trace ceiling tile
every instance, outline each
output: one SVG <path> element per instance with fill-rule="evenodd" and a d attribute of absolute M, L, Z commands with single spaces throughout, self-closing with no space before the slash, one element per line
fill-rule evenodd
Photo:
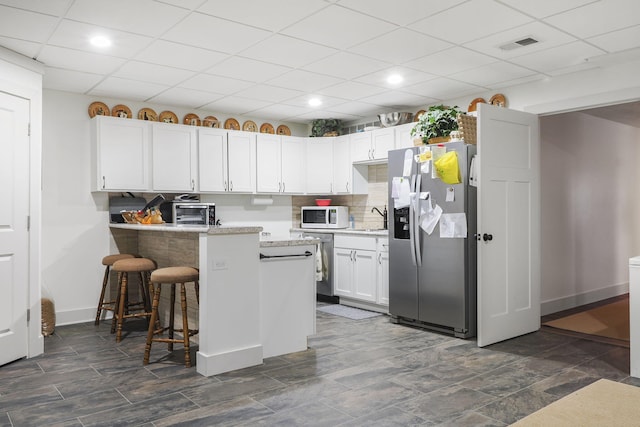
<path fill-rule="evenodd" d="M 60 16 L 64 13 L 71 1 L 72 0 L 44 0 L 36 1 L 14 0 L 2 0 L 2 4 L 4 5 L 37 12 L 56 16 Z"/>
<path fill-rule="evenodd" d="M 112 72 L 123 64 L 126 60 L 119 58 L 74 50 L 50 46 L 45 46 L 36 59 L 47 65 L 54 67 L 91 73 L 100 74 L 108 74 Z"/>
<path fill-rule="evenodd" d="M 478 86 L 491 87 L 501 82 L 510 81 L 535 74 L 537 74 L 533 71 L 513 64 L 502 62 L 496 62 L 458 73 L 453 73 L 448 76 L 452 79 Z"/>
<path fill-rule="evenodd" d="M 363 42 L 372 38 L 393 30 L 395 26 L 386 22 L 335 5 L 331 6 L 316 13 L 283 30 L 282 33 L 305 40 L 341 49 L 345 49 Z"/>
<path fill-rule="evenodd" d="M 508 7 L 491 0 L 474 0 L 462 4 L 422 20 L 409 26 L 415 30 L 436 37 L 442 37 L 446 34 L 446 39 L 453 43 L 463 43 L 520 25 L 532 21 L 533 19 Z M 478 22 L 479 17 L 482 17 L 482 23 Z"/>
<path fill-rule="evenodd" d="M 407 107 L 424 106 L 433 102 L 433 98 L 414 93 L 410 93 L 397 91 L 389 91 L 384 93 L 361 99 L 362 102 L 374 104 L 395 109 L 403 109 Z"/>
<path fill-rule="evenodd" d="M 605 52 L 599 49 L 580 41 L 571 43 L 546 50 L 510 59 L 512 62 L 521 66 L 544 73 L 549 73 L 553 71 L 585 63 L 585 59 L 595 56 L 600 55 Z"/>
<path fill-rule="evenodd" d="M 523 55 L 546 49 L 568 43 L 576 40 L 576 38 L 566 33 L 541 22 L 534 22 L 498 33 L 476 40 L 464 44 L 465 47 L 500 59 L 506 59 Z M 526 38 L 531 37 L 539 41 L 538 42 L 527 46 L 520 47 L 510 50 L 501 49 L 500 46 Z"/>
<path fill-rule="evenodd" d="M 617 52 L 629 49 L 640 47 L 640 25 L 635 26 L 590 38 L 586 41 L 609 52 Z"/>
<path fill-rule="evenodd" d="M 252 111 L 263 108 L 271 104 L 270 102 L 238 97 L 234 95 L 226 97 L 204 106 L 201 108 L 217 111 L 222 111 L 234 114 L 246 114 Z"/>
<path fill-rule="evenodd" d="M 58 19 L 50 16 L 32 12 L 29 12 L 0 5 L 0 36 L 5 36 L 26 41 L 41 42 L 45 42 L 55 28 Z"/>
<path fill-rule="evenodd" d="M 355 100 L 385 92 L 387 89 L 381 87 L 355 82 L 344 82 L 318 91 L 319 94 L 350 100 Z"/>
<path fill-rule="evenodd" d="M 102 75 L 65 70 L 49 67 L 45 67 L 45 73 L 43 77 L 43 87 L 47 89 L 51 89 L 76 93 L 85 93 L 103 79 Z"/>
<path fill-rule="evenodd" d="M 203 71 L 228 57 L 228 55 L 218 52 L 184 45 L 163 40 L 156 40 L 150 45 L 138 54 L 135 59 L 145 62 L 164 65 L 173 67 L 195 71 Z"/>
<path fill-rule="evenodd" d="M 346 79 L 352 79 L 358 77 L 387 68 L 390 64 L 374 59 L 368 58 L 358 55 L 345 52 L 338 53 L 302 67 L 307 70 Z"/>
<path fill-rule="evenodd" d="M 187 10 L 150 0 L 110 0 L 108 1 L 75 1 L 67 13 L 66 17 L 73 20 L 85 22 L 119 30 L 156 37 L 160 35 L 184 18 L 188 14 Z"/>
<path fill-rule="evenodd" d="M 291 70 L 291 68 L 274 64 L 236 56 L 233 56 L 207 70 L 207 73 L 217 75 L 235 78 L 252 82 L 261 83 L 285 73 Z"/>
<path fill-rule="evenodd" d="M 288 117 L 293 117 L 309 112 L 313 111 L 313 109 L 306 107 L 298 107 L 290 105 L 278 104 L 274 104 L 264 108 L 253 110 L 252 113 L 257 116 L 267 118 L 274 118 L 279 120 Z"/>
<path fill-rule="evenodd" d="M 234 93 L 252 86 L 252 83 L 223 77 L 206 74 L 199 74 L 181 83 L 179 86 L 180 87 L 196 90 L 203 90 L 226 95 Z"/>
<path fill-rule="evenodd" d="M 404 65 L 417 69 L 429 69 L 433 64 L 437 64 L 437 67 L 431 67 L 435 75 L 446 76 L 455 73 L 475 68 L 495 62 L 495 58 L 460 47 L 454 47 L 449 49 L 432 54 L 406 64 Z"/>
<path fill-rule="evenodd" d="M 213 0 L 209 0 L 197 9 L 200 12 L 237 22 L 272 31 L 276 31 L 288 26 L 309 15 L 327 6 L 327 3 L 320 0 L 307 0 L 303 1 L 289 0 L 272 0 L 266 1 L 244 0 L 225 1 Z"/>
<path fill-rule="evenodd" d="M 135 61 L 129 61 L 116 71 L 112 76 L 135 80 L 144 81 L 172 86 L 177 84 L 193 76 L 195 72 L 160 65 L 156 65 Z"/>
<path fill-rule="evenodd" d="M 392 67 L 369 74 L 356 79 L 359 82 L 367 84 L 375 85 L 389 89 L 402 88 L 416 83 L 430 80 L 436 78 L 437 76 L 417 70 L 405 67 Z M 403 77 L 403 81 L 398 84 L 392 85 L 387 82 L 387 78 L 393 74 L 398 74 Z"/>
<path fill-rule="evenodd" d="M 379 56 L 381 50 L 385 52 L 385 60 L 399 64 L 451 47 L 453 44 L 407 29 L 401 28 L 373 39 L 351 48 L 350 51 L 374 58 Z"/>
<path fill-rule="evenodd" d="M 532 75 L 507 81 L 498 82 L 487 87 L 491 89 L 501 89 L 528 83 L 545 79 L 549 78 L 546 74 L 537 73 Z"/>
<path fill-rule="evenodd" d="M 259 84 L 238 92 L 236 95 L 242 97 L 252 98 L 273 103 L 275 103 L 290 99 L 301 95 L 301 91 L 294 90 L 263 84 Z"/>
<path fill-rule="evenodd" d="M 314 92 L 325 87 L 337 84 L 342 81 L 342 79 L 301 70 L 294 70 L 268 81 L 268 84 L 281 87 L 286 87 L 305 92 Z"/>
<path fill-rule="evenodd" d="M 156 1 L 167 4 L 183 8 L 189 10 L 193 10 L 197 8 L 202 2 L 204 0 L 154 0 Z"/>
<path fill-rule="evenodd" d="M 336 112 L 346 114 L 365 117 L 375 115 L 382 112 L 386 108 L 371 103 L 367 103 L 356 101 L 346 103 L 331 107 L 330 109 L 332 112 Z"/>
<path fill-rule="evenodd" d="M 193 109 L 199 108 L 201 106 L 211 103 L 224 97 L 224 95 L 212 93 L 207 91 L 182 88 L 171 88 L 148 100 L 155 103 L 155 102 L 168 105 L 181 106 Z"/>
<path fill-rule="evenodd" d="M 640 3 L 636 0 L 600 0 L 600 1 L 588 4 L 582 7 L 575 9 L 544 19 L 544 21 L 552 25 L 559 27 L 580 38 L 586 38 L 625 28 L 634 25 L 638 25 L 638 17 L 640 14 Z"/>
<path fill-rule="evenodd" d="M 162 39 L 168 40 L 191 45 L 197 47 L 228 53 L 236 53 L 269 36 L 270 32 L 262 30 L 199 13 L 193 13 L 189 16 L 163 35 Z"/>
<path fill-rule="evenodd" d="M 506 5 L 507 5 L 537 18 L 542 18 L 562 12 L 590 3 L 594 2 L 594 0 L 565 0 L 543 1 L 519 0 L 498 0 Z"/>
<path fill-rule="evenodd" d="M 242 56 L 249 57 L 263 61 L 296 68 L 300 67 L 328 56 L 336 52 L 335 49 L 281 35 L 275 35 L 241 52 Z"/>
<path fill-rule="evenodd" d="M 40 49 L 41 45 L 40 43 L 26 41 L 5 37 L 0 36 L 0 46 L 11 50 L 19 53 L 30 58 L 35 58 Z"/>
<path fill-rule="evenodd" d="M 482 91 L 485 89 L 484 88 L 457 81 L 442 77 L 415 85 L 414 85 L 404 89 L 416 94 L 436 99 L 454 98 Z"/>
<path fill-rule="evenodd" d="M 56 46 L 119 57 L 128 59 L 132 57 L 150 43 L 153 39 L 149 37 L 134 34 L 95 26 L 88 24 L 67 20 L 66 19 L 61 21 L 59 25 L 48 41 L 48 43 Z M 97 35 L 107 36 L 112 42 L 112 45 L 106 48 L 98 48 L 90 44 L 90 39 Z"/>
<path fill-rule="evenodd" d="M 308 102 L 311 98 L 316 98 L 320 99 L 323 103 L 318 108 L 327 109 L 331 107 L 342 104 L 346 102 L 346 100 L 340 98 L 336 98 L 327 96 L 316 96 L 307 94 L 305 95 L 301 95 L 295 98 L 288 99 L 284 104 L 302 107 L 309 107 Z M 317 108 L 316 106 L 311 108 Z"/>
<path fill-rule="evenodd" d="M 144 101 L 157 95 L 169 87 L 153 83 L 125 79 L 114 77 L 109 77 L 100 83 L 88 93 L 91 95 L 113 97 L 136 101 Z"/>
<path fill-rule="evenodd" d="M 299 115 L 290 119 L 294 120 L 296 119 L 304 122 L 308 122 L 317 119 L 337 119 L 341 120 L 345 122 L 347 121 L 356 120 L 365 116 L 354 115 L 332 111 L 317 110 L 317 111 L 311 112 Z"/>
<path fill-rule="evenodd" d="M 340 5 L 398 25 L 404 26 L 447 9 L 466 0 L 449 0 L 445 1 L 439 0 L 402 0 L 400 8 L 400 3 L 391 4 L 385 0 L 340 0 Z"/>

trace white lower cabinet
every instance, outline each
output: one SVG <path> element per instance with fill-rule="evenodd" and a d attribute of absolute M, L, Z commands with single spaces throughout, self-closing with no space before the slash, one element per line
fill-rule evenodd
<path fill-rule="evenodd" d="M 377 240 L 375 236 L 351 236 L 335 235 L 334 240 L 334 283 L 336 295 L 360 301 L 377 304 L 385 304 L 379 302 L 378 262 L 377 253 Z"/>
<path fill-rule="evenodd" d="M 388 306 L 389 302 L 389 265 L 388 238 L 377 238 L 377 245 L 376 255 L 377 263 L 377 297 L 376 301 L 378 304 Z"/>

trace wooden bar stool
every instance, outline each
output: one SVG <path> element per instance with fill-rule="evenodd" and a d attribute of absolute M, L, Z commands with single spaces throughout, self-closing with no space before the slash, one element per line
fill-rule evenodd
<path fill-rule="evenodd" d="M 116 299 L 117 310 L 114 314 L 112 325 L 112 330 L 116 329 L 116 342 L 120 342 L 122 335 L 122 328 L 124 320 L 128 318 L 145 317 L 148 319 L 151 317 L 151 304 L 149 284 L 149 276 L 151 272 L 157 268 L 156 262 L 147 258 L 132 258 L 115 261 L 111 269 L 119 273 L 119 293 Z M 133 302 L 129 301 L 128 290 L 128 285 L 129 273 L 138 273 L 140 278 L 140 301 Z"/>
<path fill-rule="evenodd" d="M 116 305 L 117 298 L 107 301 L 104 300 L 109 281 L 109 275 L 112 265 L 117 261 L 123 259 L 128 259 L 137 257 L 137 255 L 127 254 L 114 254 L 103 257 L 102 263 L 105 267 L 104 275 L 100 297 L 97 308 L 95 323 L 96 327 L 100 322 L 100 318 L 103 310 L 108 311 L 117 312 L 117 303 Z"/>
<path fill-rule="evenodd" d="M 157 269 L 151 273 L 151 287 L 153 291 L 153 300 L 143 364 L 148 365 L 152 342 L 161 342 L 168 343 L 168 351 L 173 351 L 173 343 L 182 343 L 184 346 L 185 358 L 185 367 L 191 367 L 189 338 L 199 332 L 195 329 L 189 329 L 188 324 L 186 294 L 185 283 L 193 282 L 195 286 L 196 299 L 199 304 L 199 271 L 191 267 L 169 267 Z M 171 284 L 170 310 L 169 327 L 159 327 L 156 324 L 158 320 L 158 309 L 160 298 L 162 284 Z M 180 284 L 180 294 L 182 318 L 182 329 L 174 329 L 175 293 L 176 284 Z M 174 332 L 181 332 L 184 338 L 178 339 L 174 339 Z M 154 337 L 163 333 L 168 330 L 168 338 Z"/>

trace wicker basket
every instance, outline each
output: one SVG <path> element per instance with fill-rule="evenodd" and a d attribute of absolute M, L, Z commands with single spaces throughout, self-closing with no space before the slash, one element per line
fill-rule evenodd
<path fill-rule="evenodd" d="M 477 117 L 465 114 L 458 114 L 457 119 L 460 131 L 461 131 L 464 142 L 470 144 L 477 144 Z"/>
<path fill-rule="evenodd" d="M 41 316 L 42 336 L 48 336 L 53 334 L 55 326 L 55 313 L 54 304 L 52 300 L 48 298 L 41 298 Z"/>

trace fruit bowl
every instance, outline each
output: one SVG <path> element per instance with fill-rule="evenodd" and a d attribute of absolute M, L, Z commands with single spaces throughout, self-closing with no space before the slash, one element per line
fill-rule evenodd
<path fill-rule="evenodd" d="M 331 203 L 331 199 L 315 199 L 316 205 L 319 206 L 329 206 Z"/>

